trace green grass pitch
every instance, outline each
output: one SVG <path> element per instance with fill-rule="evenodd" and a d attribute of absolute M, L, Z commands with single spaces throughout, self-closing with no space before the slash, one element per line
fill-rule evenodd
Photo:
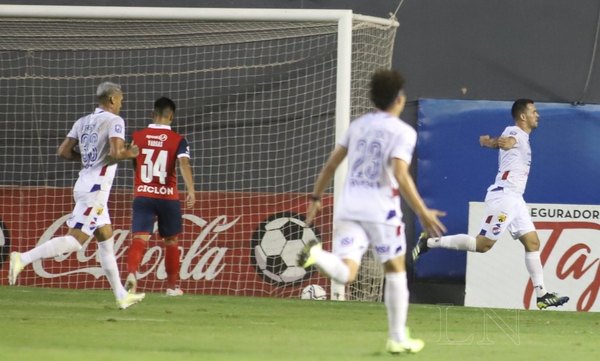
<path fill-rule="evenodd" d="M 427 347 L 419 354 L 392 356 L 383 352 L 386 336 L 386 318 L 384 305 L 380 303 L 313 301 L 286 299 L 189 295 L 178 298 L 168 298 L 159 294 L 148 294 L 144 302 L 123 311 L 117 309 L 109 291 L 84 291 L 0 286 L 0 360 L 83 361 L 110 360 L 141 361 L 168 360 L 384 360 L 388 359 L 481 361 L 512 360 L 552 360 L 583 361 L 600 360 L 600 314 L 545 311 L 522 311 L 457 307 L 441 305 L 410 305 L 409 321 L 413 337 L 424 338 Z"/>

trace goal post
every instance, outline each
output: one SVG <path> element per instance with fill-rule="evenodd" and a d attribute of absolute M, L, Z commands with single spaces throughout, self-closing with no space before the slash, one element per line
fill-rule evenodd
<path fill-rule="evenodd" d="M 5 170 L 0 177 L 0 219 L 4 233 L 10 235 L 10 250 L 24 251 L 66 231 L 65 221 L 72 207 L 71 192 L 79 165 L 60 161 L 54 156 L 56 148 L 77 118 L 93 110 L 95 85 L 107 80 L 122 84 L 125 94 L 123 112 L 128 134 L 147 125 L 153 100 L 163 94 L 172 97 L 178 106 L 174 128 L 190 141 L 199 205 L 192 211 L 184 210 L 184 232 L 179 239 L 182 251 L 182 287 L 192 293 L 298 297 L 302 288 L 313 283 L 331 290 L 329 282 L 315 272 L 304 272 L 293 265 L 292 257 L 309 237 L 319 236 L 329 248 L 335 195 L 339 194 L 346 165 L 337 172 L 334 184 L 324 200 L 324 212 L 312 230 L 302 229 L 302 218 L 315 177 L 336 142 L 346 130 L 351 119 L 371 108 L 367 95 L 368 79 L 374 70 L 390 66 L 397 21 L 355 14 L 347 10 L 176 8 L 0 5 L 0 124 L 7 132 L 0 136 L 4 151 L 0 158 Z M 84 288 L 108 288 L 95 259 L 95 244 L 90 241 L 79 252 L 33 263 L 20 278 L 21 285 Z M 115 233 L 118 262 L 122 267 L 129 242 L 130 205 L 132 194 L 132 170 L 130 164 L 121 164 L 109 204 Z M 157 236 L 143 259 L 139 286 L 150 291 L 160 291 L 165 278 L 164 257 Z M 371 294 L 381 292 L 369 271 L 367 288 Z M 6 283 L 7 261 L 0 257 L 2 284 Z"/>

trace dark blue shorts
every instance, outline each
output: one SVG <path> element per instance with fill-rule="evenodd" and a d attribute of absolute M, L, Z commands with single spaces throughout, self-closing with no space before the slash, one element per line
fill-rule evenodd
<path fill-rule="evenodd" d="M 157 219 L 158 227 L 158 231 L 161 237 L 166 237 L 175 236 L 182 232 L 182 214 L 179 200 L 168 200 L 145 197 L 135 197 L 133 202 L 132 233 L 147 233 L 152 234 L 154 229 L 154 223 Z"/>

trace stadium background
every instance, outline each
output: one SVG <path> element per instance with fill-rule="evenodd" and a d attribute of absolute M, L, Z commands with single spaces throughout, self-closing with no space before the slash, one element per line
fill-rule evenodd
<path fill-rule="evenodd" d="M 579 0 L 571 2 L 556 0 L 537 0 L 524 2 L 516 0 L 498 2 L 471 0 L 457 0 L 450 3 L 443 0 L 406 0 L 396 15 L 401 25 L 397 34 L 393 61 L 394 67 L 405 73 L 408 79 L 407 92 L 411 101 L 402 118 L 416 126 L 418 98 L 429 98 L 488 100 L 510 100 L 520 97 L 532 98 L 538 102 L 581 103 L 598 103 L 600 95 L 600 75 L 596 68 L 597 25 L 600 13 L 600 3 L 593 0 Z M 168 6 L 204 7 L 303 8 L 352 9 L 356 13 L 387 18 L 397 7 L 397 1 L 266 1 L 196 1 L 171 0 Z M 413 295 L 417 301 L 453 302 L 461 297 L 464 287 L 460 278 L 452 277 L 453 284 L 434 287 L 423 279 L 416 279 Z M 136 1 L 50 1 L 4 0 L 6 4 L 131 6 L 164 6 L 165 2 L 156 0 Z M 409 228 L 409 235 L 415 232 Z"/>

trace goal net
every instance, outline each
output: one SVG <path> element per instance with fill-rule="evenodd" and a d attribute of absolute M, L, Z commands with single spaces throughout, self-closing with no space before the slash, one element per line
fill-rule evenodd
<path fill-rule="evenodd" d="M 295 256 L 306 240 L 316 236 L 323 240 L 325 249 L 331 249 L 331 225 L 334 191 L 333 186 L 324 199 L 324 211 L 312 229 L 305 228 L 302 219 L 315 178 L 348 120 L 371 108 L 366 92 L 369 78 L 375 69 L 390 66 L 396 27 L 394 21 L 355 16 L 345 34 L 336 18 L 322 19 L 323 10 L 300 14 L 322 14 L 318 17 L 251 20 L 261 11 L 237 9 L 179 9 L 180 18 L 167 19 L 159 8 L 147 19 L 134 16 L 153 9 L 121 8 L 118 13 L 90 8 L 87 14 L 106 13 L 108 18 L 78 17 L 71 14 L 78 8 L 60 7 L 67 15 L 50 14 L 45 6 L 41 15 L 0 17 L 0 139 L 0 198 L 0 246 L 1 284 L 7 284 L 8 251 L 25 251 L 67 231 L 65 222 L 73 206 L 72 189 L 81 165 L 58 159 L 56 149 L 76 119 L 94 110 L 96 85 L 106 80 L 120 84 L 125 92 L 121 115 L 125 120 L 128 134 L 149 124 L 153 101 L 164 94 L 178 104 L 173 128 L 186 137 L 190 145 L 198 202 L 193 210 L 184 209 L 184 232 L 179 236 L 181 249 L 181 288 L 190 293 L 263 296 L 298 297 L 305 286 L 317 283 L 329 292 L 329 282 L 315 271 L 308 272 L 294 265 Z M 109 287 L 96 258 L 96 243 L 90 239 L 79 252 L 32 263 L 20 276 L 17 284 L 31 286 L 105 289 Z M 109 207 L 115 235 L 116 254 L 124 280 L 126 255 L 131 237 L 130 231 L 133 172 L 131 164 L 121 162 L 111 195 Z M 145 291 L 163 291 L 166 277 L 162 242 L 154 235 L 140 266 L 138 288 Z M 366 261 L 364 278 L 345 292 L 348 299 L 377 299 L 381 293 L 380 266 Z M 352 41 L 347 53 L 340 53 L 340 41 L 347 35 Z M 202 14 L 212 14 L 219 10 L 232 17 L 202 18 Z M 34 7 L 13 7 L 30 12 Z M 339 79 L 345 68 L 350 76 Z M 280 14 L 296 13 L 287 9 Z"/>

